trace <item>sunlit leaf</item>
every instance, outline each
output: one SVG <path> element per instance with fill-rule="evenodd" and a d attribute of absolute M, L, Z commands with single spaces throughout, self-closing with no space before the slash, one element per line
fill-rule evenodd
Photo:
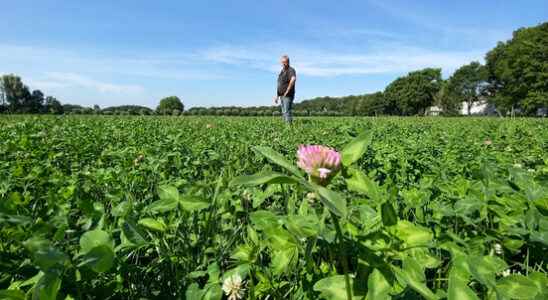
<path fill-rule="evenodd" d="M 371 131 L 366 131 L 358 136 L 344 147 L 341 153 L 342 162 L 344 166 L 349 166 L 355 162 L 362 157 L 371 141 L 372 137 Z"/>
<path fill-rule="evenodd" d="M 253 149 L 265 157 L 270 161 L 282 167 L 290 172 L 295 176 L 302 177 L 300 170 L 297 167 L 295 163 L 290 162 L 286 160 L 284 156 L 279 153 L 268 147 L 261 146 L 257 146 L 253 148 Z"/>
<path fill-rule="evenodd" d="M 231 186 L 245 185 L 246 186 L 253 186 L 265 184 L 292 184 L 297 182 L 296 180 L 290 177 L 280 173 L 274 172 L 263 172 L 252 175 L 242 176 L 233 179 L 230 183 Z"/>

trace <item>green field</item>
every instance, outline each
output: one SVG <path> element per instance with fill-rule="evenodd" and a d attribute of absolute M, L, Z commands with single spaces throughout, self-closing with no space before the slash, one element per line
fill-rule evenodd
<path fill-rule="evenodd" d="M 0 118 L 0 299 L 196 299 L 229 299 L 222 289 L 223 283 L 239 274 L 244 282 L 241 292 L 244 299 L 346 299 L 349 291 L 354 299 L 547 299 L 548 197 L 548 121 L 543 119 L 456 118 L 298 118 L 290 128 L 278 118 L 51 116 L 9 116 Z M 343 152 L 343 169 L 326 188 L 307 183 L 295 162 L 299 144 L 322 144 Z"/>

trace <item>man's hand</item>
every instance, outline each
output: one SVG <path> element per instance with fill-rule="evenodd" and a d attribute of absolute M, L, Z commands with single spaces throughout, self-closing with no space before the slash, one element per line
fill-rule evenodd
<path fill-rule="evenodd" d="M 278 102 L 279 96 L 274 96 L 273 99 L 274 104 L 278 104 Z"/>

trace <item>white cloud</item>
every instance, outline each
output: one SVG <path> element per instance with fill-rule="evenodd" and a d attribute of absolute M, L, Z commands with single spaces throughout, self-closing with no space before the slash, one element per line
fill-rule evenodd
<path fill-rule="evenodd" d="M 460 66 L 475 60 L 482 60 L 485 50 L 457 51 L 431 50 L 397 44 L 393 43 L 360 52 L 335 51 L 321 50 L 311 48 L 290 46 L 286 47 L 271 44 L 259 46 L 226 46 L 209 49 L 203 53 L 204 58 L 214 62 L 253 68 L 277 73 L 279 69 L 277 62 L 278 57 L 283 53 L 282 49 L 286 49 L 292 60 L 292 64 L 296 67 L 299 74 L 310 76 L 326 77 L 333 76 L 383 74 L 395 74 L 430 67 L 439 67 L 447 74 L 453 71 Z"/>
<path fill-rule="evenodd" d="M 101 93 L 131 94 L 138 94 L 144 92 L 144 88 L 139 85 L 133 85 L 115 84 L 101 81 L 85 76 L 81 74 L 73 73 L 47 72 L 44 79 L 38 80 L 32 82 L 37 86 L 45 88 L 53 88 L 76 87 L 92 89 Z"/>

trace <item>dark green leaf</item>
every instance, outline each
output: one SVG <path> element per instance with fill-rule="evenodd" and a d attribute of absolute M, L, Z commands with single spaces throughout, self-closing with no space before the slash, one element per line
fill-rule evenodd
<path fill-rule="evenodd" d="M 397 224 L 398 220 L 396 213 L 391 203 L 387 201 L 382 204 L 381 208 L 382 214 L 381 213 L 382 219 L 382 221 L 385 226 L 392 226 Z"/>

